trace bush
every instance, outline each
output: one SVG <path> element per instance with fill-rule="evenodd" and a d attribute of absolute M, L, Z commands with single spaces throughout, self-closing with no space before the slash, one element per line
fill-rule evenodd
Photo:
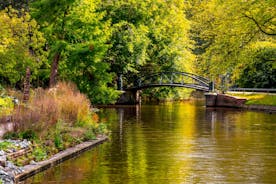
<path fill-rule="evenodd" d="M 7 132 L 3 135 L 3 139 L 18 139 L 19 138 L 19 134 L 16 132 Z"/>
<path fill-rule="evenodd" d="M 46 150 L 39 146 L 35 146 L 34 151 L 33 149 L 33 154 L 35 158 L 35 161 L 41 161 L 47 158 L 47 154 Z"/>
<path fill-rule="evenodd" d="M 22 139 L 33 140 L 37 138 L 37 137 L 36 133 L 32 130 L 25 130 L 27 131 L 23 131 L 20 135 L 21 140 Z"/>
<path fill-rule="evenodd" d="M 92 140 L 96 139 L 96 136 L 93 130 L 93 128 L 92 130 L 91 128 L 87 130 L 84 134 L 84 138 L 85 142 L 87 140 Z"/>
<path fill-rule="evenodd" d="M 0 97 L 0 116 L 10 115 L 12 113 L 14 106 L 12 99 L 9 97 Z"/>
<path fill-rule="evenodd" d="M 96 133 L 103 134 L 107 134 L 108 132 L 106 124 L 102 123 L 100 123 L 97 128 L 96 131 Z"/>

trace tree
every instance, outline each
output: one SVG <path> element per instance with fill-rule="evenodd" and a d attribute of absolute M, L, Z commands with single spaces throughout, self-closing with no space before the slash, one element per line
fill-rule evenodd
<path fill-rule="evenodd" d="M 66 18 L 69 9 L 75 1 L 73 0 L 68 0 L 70 1 L 64 0 L 59 1 L 51 0 L 37 0 L 32 5 L 32 14 L 40 24 L 45 35 L 47 39 L 50 49 L 50 60 L 52 60 L 51 66 L 51 70 L 49 86 L 51 87 L 55 85 L 58 71 L 59 61 L 61 60 L 63 51 L 65 49 L 66 45 L 65 35 L 66 31 L 64 27 L 66 23 Z"/>
<path fill-rule="evenodd" d="M 105 18 L 107 20 L 111 20 L 112 28 L 112 35 L 110 39 L 111 46 L 106 55 L 105 61 L 111 64 L 111 70 L 119 75 L 123 73 L 125 77 L 124 80 L 124 84 L 127 85 L 131 83 L 137 76 L 149 73 L 167 70 L 192 71 L 192 62 L 194 58 L 190 51 L 191 43 L 189 42 L 188 33 L 189 23 L 185 17 L 185 10 L 186 4 L 182 1 L 173 0 L 171 1 L 158 1 L 150 0 L 146 1 L 138 0 L 125 1 L 121 0 L 106 0 L 102 2 L 102 11 L 107 11 Z M 161 90 L 164 91 L 171 91 L 169 90 Z"/>
<path fill-rule="evenodd" d="M 268 88 L 275 87 L 276 85 L 276 44 L 272 44 L 269 42 L 261 42 L 256 43 L 250 54 L 251 55 L 247 61 L 249 62 L 244 66 L 240 65 L 241 69 L 240 73 L 239 74 L 236 78 L 237 78 L 237 84 L 239 87 L 260 88 Z"/>
<path fill-rule="evenodd" d="M 60 78 L 73 81 L 77 84 L 81 91 L 87 94 L 93 103 L 112 103 L 118 95 L 114 89 L 109 87 L 109 85 L 112 81 L 112 73 L 108 73 L 109 65 L 101 61 L 108 47 L 107 41 L 110 35 L 109 21 L 102 21 L 105 13 L 98 10 L 100 0 L 80 0 L 62 1 L 46 0 L 34 2 L 34 15 L 43 26 L 43 31 L 48 39 L 50 54 L 50 58 L 52 61 L 52 66 L 50 80 L 50 87 L 55 83 L 58 69 L 60 72 Z"/>
<path fill-rule="evenodd" d="M 9 7 L 10 6 L 15 9 L 19 11 L 21 11 L 23 9 L 26 11 L 30 10 L 29 9 L 29 3 L 34 0 L 23 0 L 25 1 L 21 0 L 0 0 L 0 10 L 4 10 L 4 9 Z"/>
<path fill-rule="evenodd" d="M 240 73 L 242 62 L 244 66 L 249 62 L 250 58 L 249 56 L 254 53 L 252 48 L 256 42 L 262 41 L 275 42 L 274 34 L 276 30 L 275 23 L 276 11 L 275 7 L 276 3 L 270 0 L 266 1 L 254 0 L 256 1 L 231 1 L 209 0 L 199 1 L 194 2 L 194 6 L 191 17 L 193 21 L 192 36 L 196 43 L 196 47 L 195 52 L 197 56 L 199 72 L 208 76 L 211 78 L 218 79 L 220 75 L 230 74 L 232 77 L 232 81 L 235 81 L 236 73 Z M 247 52 L 247 55 L 242 54 Z"/>
<path fill-rule="evenodd" d="M 39 68 L 44 65 L 47 54 L 44 50 L 45 43 L 45 39 L 42 33 L 38 31 L 39 27 L 35 20 L 31 19 L 30 15 L 26 12 L 22 11 L 19 16 L 19 12 L 11 8 L 9 8 L 0 11 L 0 52 L 0 78 L 2 82 L 13 86 L 17 83 L 19 87 L 21 87 L 25 73 L 27 67 L 29 67 L 32 73 L 32 78 L 35 79 L 39 74 Z"/>

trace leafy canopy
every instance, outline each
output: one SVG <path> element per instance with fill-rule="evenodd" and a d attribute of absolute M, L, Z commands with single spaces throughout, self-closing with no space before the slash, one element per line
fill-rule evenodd
<path fill-rule="evenodd" d="M 22 11 L 19 15 L 19 12 L 11 8 L 7 8 L 0 11 L 0 64 L 0 79 L 2 79 L 2 82 L 13 85 L 22 80 L 25 73 L 26 68 L 29 67 L 33 74 L 33 78 L 37 77 L 39 67 L 44 64 L 47 53 L 43 49 L 45 45 L 45 39 L 42 33 L 38 31 L 39 27 L 36 21 L 30 17 L 29 13 Z"/>

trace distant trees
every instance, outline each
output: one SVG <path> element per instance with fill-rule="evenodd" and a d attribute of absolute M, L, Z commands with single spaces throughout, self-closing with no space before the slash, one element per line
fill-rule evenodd
<path fill-rule="evenodd" d="M 124 79 L 126 85 L 138 76 L 150 72 L 152 73 L 167 70 L 191 71 L 193 67 L 192 66 L 193 56 L 191 53 L 191 49 L 192 45 L 188 36 L 189 22 L 186 18 L 185 13 L 186 3 L 183 1 L 174 0 L 168 1 L 162 1 L 150 0 L 146 1 L 142 0 L 129 1 L 119 0 L 102 0 L 102 11 L 106 12 L 105 19 L 111 21 L 112 34 L 109 41 L 111 45 L 106 54 L 105 61 L 111 65 L 111 71 L 115 72 L 117 75 L 124 74 L 125 78 Z M 159 89 L 164 93 L 168 94 L 172 89 L 164 90 Z"/>
<path fill-rule="evenodd" d="M 241 78 L 247 77 L 243 72 L 249 66 L 254 66 L 251 64 L 255 62 L 259 63 L 264 61 L 257 56 L 255 52 L 266 52 L 267 48 L 270 50 L 275 50 L 276 16 L 276 2 L 272 0 L 263 1 L 259 0 L 251 1 L 235 1 L 206 0 L 202 1 L 193 1 L 193 5 L 191 9 L 191 18 L 193 26 L 191 30 L 193 39 L 196 43 L 196 47 L 193 53 L 197 54 L 197 63 L 196 63 L 199 73 L 204 74 L 215 79 L 227 74 L 230 75 L 233 83 Z M 275 61 L 276 58 L 274 54 L 270 54 L 268 60 Z M 238 83 L 241 86 L 246 88 L 245 83 Z M 257 87 L 261 87 L 263 85 L 254 85 Z M 255 70 L 262 70 L 261 67 Z M 266 74 L 264 70 L 262 74 Z"/>
<path fill-rule="evenodd" d="M 118 95 L 116 81 L 120 74 L 124 74 L 124 85 L 130 84 L 130 80 L 149 72 L 158 72 L 164 70 L 176 70 L 197 73 L 218 81 L 225 76 L 230 76 L 231 83 L 244 87 L 248 87 L 249 81 L 254 81 L 254 87 L 270 87 L 275 85 L 275 41 L 276 27 L 275 23 L 276 11 L 276 2 L 272 0 L 263 1 L 259 0 L 252 1 L 190 0 L 186 1 L 172 0 L 168 1 L 150 0 L 48 0 L 0 1 L 0 62 L 0 82 L 12 85 L 22 86 L 26 68 L 30 68 L 35 86 L 53 86 L 57 79 L 70 80 L 75 82 L 81 91 L 86 93 L 93 103 L 112 103 Z M 163 97 L 173 91 L 169 88 L 151 91 Z M 172 93 L 177 93 L 176 89 Z"/>

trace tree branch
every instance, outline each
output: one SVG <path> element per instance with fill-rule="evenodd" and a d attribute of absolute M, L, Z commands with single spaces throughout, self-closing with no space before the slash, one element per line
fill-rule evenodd
<path fill-rule="evenodd" d="M 257 19 L 253 19 L 255 18 L 249 16 L 244 13 L 243 14 L 244 16 L 249 19 L 253 21 L 260 31 L 265 34 L 271 36 L 275 36 L 276 34 L 276 33 L 270 33 L 268 32 L 264 29 L 262 27 L 256 20 Z"/>

